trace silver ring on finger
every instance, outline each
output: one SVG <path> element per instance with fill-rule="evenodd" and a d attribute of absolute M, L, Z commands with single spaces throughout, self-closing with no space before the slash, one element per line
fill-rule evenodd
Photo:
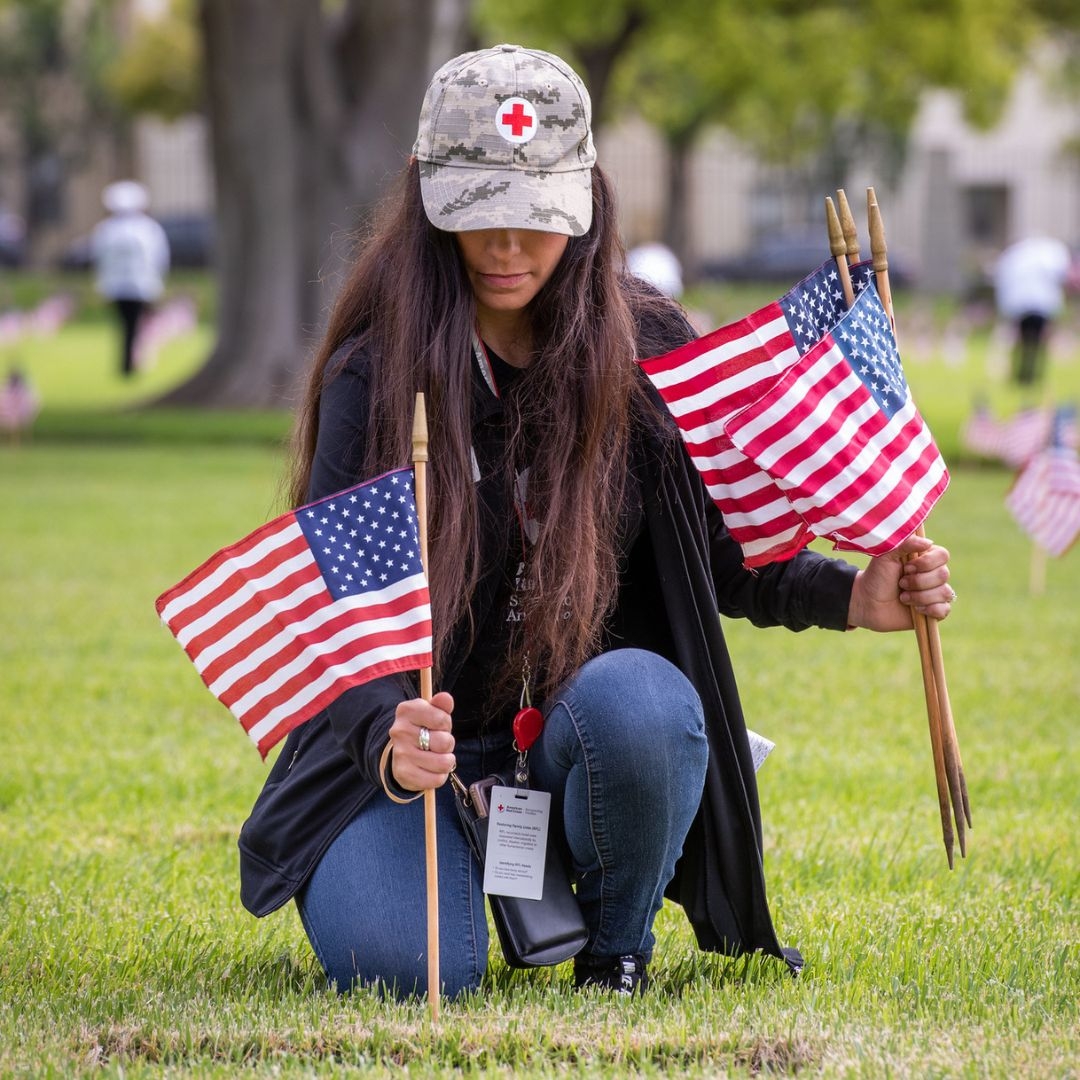
<path fill-rule="evenodd" d="M 949 601 L 951 604 L 957 602 L 958 594 L 955 589 L 950 588 L 951 595 Z"/>
<path fill-rule="evenodd" d="M 419 729 L 418 740 L 419 748 L 423 751 L 430 751 L 430 730 L 424 726 Z"/>

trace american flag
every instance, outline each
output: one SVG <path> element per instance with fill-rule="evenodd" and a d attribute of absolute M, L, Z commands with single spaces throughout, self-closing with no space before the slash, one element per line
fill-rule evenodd
<path fill-rule="evenodd" d="M 160 617 L 181 644 L 210 691 L 230 709 L 263 755 L 292 729 L 316 714 L 345 690 L 384 675 L 431 665 L 431 618 L 428 589 L 421 560 L 412 468 L 397 470 L 276 518 L 240 541 L 220 551 L 155 601 Z"/>
<path fill-rule="evenodd" d="M 1005 421 L 996 421 L 985 402 L 977 404 L 960 434 L 965 448 L 985 457 L 999 459 L 1012 468 L 1020 469 L 1047 446 L 1056 422 L 1058 426 L 1055 436 L 1060 446 L 1078 448 L 1080 440 L 1075 413 L 1062 418 L 1056 418 L 1053 410 L 1039 407 L 1024 408 Z"/>
<path fill-rule="evenodd" d="M 980 456 L 988 458 L 1000 458 L 1003 438 L 1003 426 L 993 415 L 987 403 L 979 400 L 975 405 L 971 414 L 965 422 L 960 433 L 961 442 L 964 448 Z"/>
<path fill-rule="evenodd" d="M 879 555 L 892 550 L 920 525 L 948 484 L 948 473 L 930 433 L 910 397 L 888 318 L 874 289 L 866 289 L 831 332 L 789 368 L 769 390 L 727 422 L 724 429 L 740 451 L 773 476 L 815 535 L 832 538 L 839 547 Z"/>
<path fill-rule="evenodd" d="M 999 454 L 1003 461 L 1012 468 L 1021 468 L 1037 454 L 1046 447 L 1050 439 L 1053 422 L 1053 416 L 1049 410 L 1034 407 L 1021 410 L 1003 424 Z"/>
<path fill-rule="evenodd" d="M 640 365 L 657 388 L 677 422 L 686 448 L 718 507 L 733 538 L 741 545 L 745 566 L 754 567 L 794 556 L 812 538 L 806 523 L 774 480 L 741 452 L 722 429 L 726 420 L 762 395 L 799 358 L 832 328 L 847 309 L 836 263 L 829 259 L 775 302 L 662 356 L 640 361 Z M 852 286 L 860 293 L 873 277 L 869 261 L 851 267 Z"/>
<path fill-rule="evenodd" d="M 1060 556 L 1072 545 L 1080 532 L 1080 463 L 1075 446 L 1069 445 L 1068 431 L 1076 425 L 1075 409 L 1061 408 L 1055 414 L 1049 445 L 1031 459 L 1016 479 L 1006 497 L 1006 506 L 1020 525 L 1038 545 L 1052 555 Z"/>

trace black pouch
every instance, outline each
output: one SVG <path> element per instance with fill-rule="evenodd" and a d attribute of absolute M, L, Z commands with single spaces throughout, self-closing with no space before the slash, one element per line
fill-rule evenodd
<path fill-rule="evenodd" d="M 569 959 L 581 950 L 587 939 L 588 931 L 570 884 L 570 880 L 557 845 L 549 833 L 546 853 L 542 898 L 538 900 L 489 894 L 488 898 L 502 951 L 508 965 L 514 968 L 554 965 Z M 497 775 L 473 785 L 467 790 L 458 782 L 453 784 L 456 805 L 472 850 L 482 868 L 485 860 L 489 820 L 484 792 L 494 784 L 508 786 L 503 778 Z"/>

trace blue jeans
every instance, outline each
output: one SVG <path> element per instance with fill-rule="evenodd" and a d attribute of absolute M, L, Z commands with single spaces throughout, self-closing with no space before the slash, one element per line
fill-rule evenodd
<path fill-rule="evenodd" d="M 652 925 L 700 802 L 708 752 L 700 700 L 685 675 L 660 656 L 639 650 L 627 649 L 605 653 L 587 662 L 546 704 L 544 731 L 529 755 L 533 787 L 552 792 L 553 828 L 565 839 L 589 936 L 584 952 L 603 957 L 636 953 L 649 957 L 653 947 Z M 426 910 L 423 801 L 399 807 L 379 792 L 335 840 L 296 899 L 303 925 L 329 980 L 345 991 L 355 982 L 378 985 L 399 997 L 426 991 Z M 471 854 L 459 822 L 449 784 L 436 795 L 439 880 L 440 977 L 448 997 L 478 988 L 487 964 L 488 935 L 480 868 Z M 457 743 L 458 774 L 467 784 L 503 766 L 510 751 L 508 732 L 465 738 Z"/>

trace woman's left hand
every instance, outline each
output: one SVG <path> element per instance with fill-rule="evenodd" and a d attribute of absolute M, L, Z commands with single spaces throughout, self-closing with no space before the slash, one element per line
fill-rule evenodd
<path fill-rule="evenodd" d="M 892 552 L 872 559 L 857 575 L 850 600 L 848 625 L 880 631 L 912 629 L 911 608 L 939 621 L 948 616 L 957 594 L 948 583 L 950 575 L 948 551 L 927 538 L 913 535 Z"/>

